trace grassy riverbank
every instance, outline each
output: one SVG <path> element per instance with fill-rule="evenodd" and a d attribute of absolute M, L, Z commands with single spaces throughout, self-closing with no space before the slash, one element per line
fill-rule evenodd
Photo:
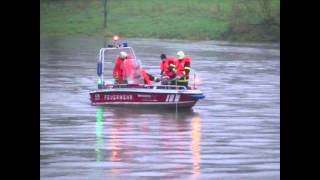
<path fill-rule="evenodd" d="M 41 0 L 40 11 L 40 30 L 41 34 L 56 35 L 71 35 L 78 34 L 110 36 L 114 34 L 127 37 L 160 38 L 188 39 L 195 40 L 224 40 L 247 41 L 263 42 L 264 41 L 278 42 L 280 38 L 280 23 L 279 0 L 192 0 L 108 0 L 107 9 L 107 29 L 103 29 L 103 0 Z"/>

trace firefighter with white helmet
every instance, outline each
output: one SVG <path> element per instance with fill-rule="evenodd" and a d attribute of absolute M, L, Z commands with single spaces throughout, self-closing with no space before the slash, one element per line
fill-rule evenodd
<path fill-rule="evenodd" d="M 177 54 L 176 62 L 177 78 L 177 85 L 182 85 L 188 87 L 189 75 L 191 68 L 191 58 L 189 56 L 185 55 L 183 51 L 178 51 Z"/>

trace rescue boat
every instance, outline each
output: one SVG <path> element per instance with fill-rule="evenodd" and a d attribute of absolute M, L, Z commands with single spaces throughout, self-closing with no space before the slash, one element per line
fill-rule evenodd
<path fill-rule="evenodd" d="M 128 46 L 127 42 L 123 42 L 110 45 L 106 48 L 100 48 L 99 59 L 97 63 L 98 87 L 97 89 L 90 92 L 90 96 L 91 104 L 95 106 L 107 106 L 130 107 L 143 107 L 150 108 L 154 107 L 163 108 L 190 108 L 194 106 L 199 100 L 205 98 L 204 94 L 197 88 L 194 81 L 192 87 L 188 87 L 176 85 L 161 85 L 160 83 L 156 84 L 148 85 L 141 83 L 136 83 L 140 81 L 129 80 L 127 84 L 121 84 L 105 83 L 105 75 L 104 71 L 105 67 L 105 59 L 112 62 L 116 54 L 121 51 L 125 51 L 131 54 L 133 61 L 137 64 L 141 65 L 140 61 L 136 57 L 133 48 Z M 109 55 L 111 55 L 111 59 L 106 58 Z"/>

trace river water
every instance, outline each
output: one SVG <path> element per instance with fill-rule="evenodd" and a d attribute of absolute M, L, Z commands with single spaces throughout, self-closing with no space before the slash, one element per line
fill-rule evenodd
<path fill-rule="evenodd" d="M 249 44 L 209 41 L 196 42 L 176 40 L 140 39 L 129 39 L 129 45 L 134 48 L 137 56 L 142 62 L 144 67 L 152 74 L 159 74 L 159 57 L 162 52 L 173 55 L 179 50 L 184 50 L 193 60 L 192 65 L 201 81 L 199 87 L 204 93 L 206 98 L 200 101 L 189 111 L 170 111 L 150 109 L 107 108 L 91 106 L 88 92 L 96 88 L 96 64 L 99 50 L 104 44 L 100 38 L 84 37 L 51 37 L 41 36 L 40 61 L 41 65 L 40 74 L 40 173 L 41 179 L 204 179 L 280 179 L 280 52 L 279 45 L 269 44 Z M 107 68 L 112 68 L 112 63 L 106 63 Z"/>

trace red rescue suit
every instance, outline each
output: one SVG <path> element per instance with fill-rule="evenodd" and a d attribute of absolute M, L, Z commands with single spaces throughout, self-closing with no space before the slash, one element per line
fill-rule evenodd
<path fill-rule="evenodd" d="M 121 81 L 126 80 L 125 74 L 126 70 L 132 68 L 130 67 L 124 67 L 124 61 L 130 59 L 131 61 L 131 57 L 129 55 L 125 58 L 127 59 L 122 59 L 118 54 L 115 61 L 115 65 L 113 69 L 113 76 L 116 80 Z"/>
<path fill-rule="evenodd" d="M 160 64 L 161 74 L 162 75 L 167 76 L 171 78 L 175 75 L 174 70 L 175 72 L 175 61 L 173 57 L 171 56 L 167 56 L 166 59 L 162 60 Z"/>
<path fill-rule="evenodd" d="M 145 84 L 150 85 L 151 84 L 151 80 L 150 76 L 146 71 L 142 69 L 141 72 L 142 78 L 143 76 L 144 82 Z"/>
<path fill-rule="evenodd" d="M 178 84 L 181 83 L 181 84 L 184 83 L 187 85 L 189 78 L 190 69 L 191 65 L 191 58 L 188 56 L 186 56 L 182 59 L 176 59 L 176 64 L 177 76 L 178 76 L 181 78 L 177 80 Z"/>
<path fill-rule="evenodd" d="M 176 59 L 176 65 L 177 75 L 180 76 L 186 75 L 186 77 L 189 77 L 189 75 L 191 64 L 191 58 L 189 56 L 185 56 L 184 58 L 180 60 L 181 59 Z"/>
<path fill-rule="evenodd" d="M 150 85 L 151 83 L 151 81 L 156 81 L 157 79 L 157 78 L 147 73 L 144 69 L 136 68 L 133 70 L 133 73 L 131 78 L 136 81 L 134 82 L 139 84 L 142 83 L 140 80 L 143 80 L 143 83 L 146 84 Z"/>
<path fill-rule="evenodd" d="M 160 63 L 160 67 L 161 73 L 159 74 L 163 75 L 163 74 L 167 68 L 167 64 L 166 59 L 162 60 Z"/>

